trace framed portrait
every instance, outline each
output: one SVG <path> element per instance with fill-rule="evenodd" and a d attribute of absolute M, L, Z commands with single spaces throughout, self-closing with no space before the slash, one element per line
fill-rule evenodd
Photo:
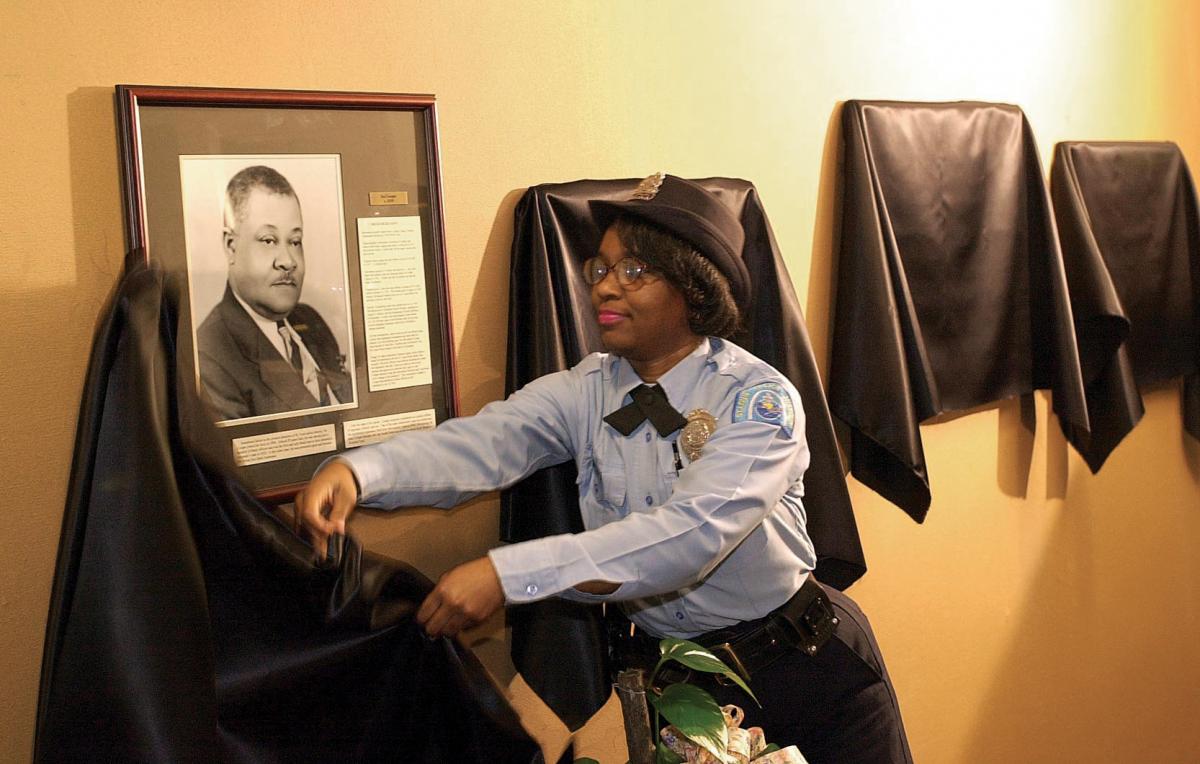
<path fill-rule="evenodd" d="M 323 460 L 344 449 L 378 441 L 405 429 L 428 429 L 457 413 L 439 178 L 435 99 L 427 95 L 122 86 L 116 90 L 129 257 L 154 262 L 185 285 L 180 318 L 179 370 L 191 378 L 244 482 L 266 500 L 283 501 L 294 495 Z"/>

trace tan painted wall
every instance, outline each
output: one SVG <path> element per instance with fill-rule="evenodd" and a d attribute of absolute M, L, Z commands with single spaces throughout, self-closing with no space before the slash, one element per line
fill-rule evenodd
<path fill-rule="evenodd" d="M 7 0 L 0 8 L 0 263 L 0 381 L 3 391 L 0 598 L 0 761 L 29 758 L 43 630 L 85 360 L 98 311 L 118 275 L 123 247 L 111 93 L 115 83 L 432 92 L 439 96 L 448 247 L 462 402 L 469 413 L 502 394 L 510 214 L 520 189 L 542 181 L 641 176 L 661 168 L 683 176 L 736 175 L 759 185 L 807 312 L 821 359 L 825 358 L 836 145 L 827 135 L 836 103 L 849 98 L 1002 100 L 1024 106 L 1046 157 L 1061 139 L 1175 139 L 1200 166 L 1200 10 L 1190 1 L 736 3 L 430 2 L 172 2 Z M 936 500 L 921 528 L 859 485 L 852 492 L 873 572 L 853 591 L 873 618 L 902 699 L 914 752 L 921 762 L 1082 761 L 1194 761 L 1200 759 L 1200 555 L 1200 447 L 1183 441 L 1174 389 L 1149 394 L 1146 420 L 1094 478 L 1047 421 L 1042 398 L 1036 437 L 1020 443 L 1007 405 L 925 428 Z M 410 557 L 432 574 L 494 542 L 495 501 L 479 501 L 446 517 L 423 512 L 392 523 L 369 517 L 358 528 L 379 546 Z M 618 723 L 611 709 L 582 735 L 580 751 L 623 762 Z M 565 741 L 516 680 L 512 686 L 522 710 L 552 751 Z M 477 631 L 479 646 L 505 682 L 503 633 L 497 621 Z"/>

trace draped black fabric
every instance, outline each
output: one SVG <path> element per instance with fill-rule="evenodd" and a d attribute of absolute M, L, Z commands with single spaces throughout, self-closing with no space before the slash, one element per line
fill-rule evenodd
<path fill-rule="evenodd" d="M 817 574 L 822 582 L 843 589 L 867 570 L 828 411 L 800 306 L 754 185 L 742 180 L 715 178 L 695 181 L 718 196 L 740 217 L 746 236 L 743 257 L 751 278 L 751 304 L 744 308 L 744 333 L 734 340 L 785 374 L 800 391 L 806 414 L 806 434 L 813 458 L 804 480 L 808 527 L 819 557 Z M 581 273 L 583 261 L 596 252 L 601 236 L 587 202 L 594 199 L 627 200 L 638 180 L 583 181 L 530 187 L 516 208 L 511 270 L 507 381 L 508 394 L 544 374 L 569 368 L 591 352 L 602 350 L 590 300 L 590 290 Z M 514 662 L 534 690 L 573 729 L 582 725 L 605 701 L 609 693 L 603 638 L 595 607 L 550 600 L 510 609 Z M 503 494 L 502 538 L 514 542 L 553 534 L 583 531 L 573 463 L 541 471 Z"/>
<path fill-rule="evenodd" d="M 1184 376 L 1184 426 L 1193 437 L 1200 438 L 1200 220 L 1195 187 L 1183 155 L 1175 144 L 1158 142 L 1069 142 L 1057 144 L 1051 174 L 1051 191 L 1070 288 L 1086 388 L 1090 432 L 1072 428 L 1065 432 L 1094 473 L 1141 418 L 1143 408 L 1139 387 Z"/>
<path fill-rule="evenodd" d="M 1088 421 L 1065 275 L 1035 141 L 1023 113 L 1013 105 L 977 103 L 917 103 L 848 101 L 842 113 L 845 152 L 841 237 L 830 377 L 830 407 L 851 429 L 851 473 L 920 522 L 925 518 L 931 500 L 930 483 L 918 424 L 942 412 L 966 409 L 1040 389 L 1052 389 L 1053 408 L 1064 425 L 1087 431 Z"/>
<path fill-rule="evenodd" d="M 274 762 L 278 761 L 535 762 L 542 756 L 478 661 L 455 641 L 426 639 L 410 617 L 432 584 L 412 568 L 365 553 L 353 539 L 346 540 L 335 562 L 319 568 L 309 561 L 312 550 L 230 477 L 209 420 L 196 405 L 194 382 L 177 378 L 175 360 L 179 289 L 155 270 L 136 266 L 123 278 L 96 338 L 83 399 L 45 643 L 35 746 L 35 761 Z"/>

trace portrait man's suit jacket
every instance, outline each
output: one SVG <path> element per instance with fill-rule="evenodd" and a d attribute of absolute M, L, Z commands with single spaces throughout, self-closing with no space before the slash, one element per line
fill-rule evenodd
<path fill-rule="evenodd" d="M 223 298 L 202 323 L 197 333 L 201 382 L 212 402 L 225 418 L 229 419 L 285 412 L 316 407 L 320 403 L 304 385 L 300 376 L 261 331 L 227 286 Z M 287 319 L 317 363 L 325 380 L 340 402 L 349 402 L 352 396 L 352 385 L 336 341 L 328 326 L 314 308 L 299 303 Z"/>

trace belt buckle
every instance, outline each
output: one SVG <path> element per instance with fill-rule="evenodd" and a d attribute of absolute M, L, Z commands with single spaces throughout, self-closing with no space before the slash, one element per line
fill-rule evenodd
<path fill-rule="evenodd" d="M 721 652 L 728 658 L 724 661 L 747 682 L 750 678 L 750 673 L 745 667 L 730 643 L 725 642 L 710 648 L 714 655 L 721 657 Z M 724 674 L 714 674 L 714 679 L 720 686 L 733 686 L 735 683 Z"/>

